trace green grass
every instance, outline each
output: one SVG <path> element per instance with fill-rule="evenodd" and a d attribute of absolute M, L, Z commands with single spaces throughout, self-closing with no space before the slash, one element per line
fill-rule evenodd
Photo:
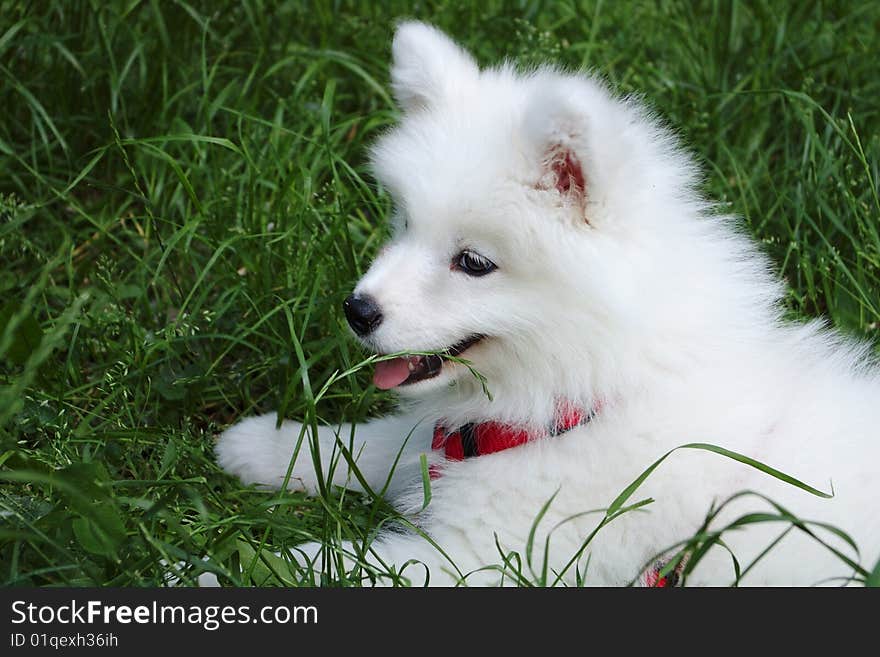
<path fill-rule="evenodd" d="M 277 409 L 290 418 L 358 420 L 390 409 L 390 399 L 370 386 L 366 368 L 336 379 L 316 403 L 315 395 L 336 372 L 355 367 L 366 355 L 349 338 L 339 306 L 386 234 L 389 199 L 365 169 L 365 147 L 398 117 L 388 92 L 388 57 L 394 18 L 410 15 L 437 23 L 474 51 L 483 64 L 509 56 L 523 63 L 549 60 L 596 69 L 624 92 L 639 92 L 674 125 L 706 167 L 705 191 L 744 217 L 793 287 L 787 302 L 794 316 L 826 315 L 847 332 L 876 337 L 880 318 L 880 75 L 880 3 L 865 1 L 764 3 L 704 2 L 229 2 L 29 2 L 0 0 L 0 482 L 0 582 L 4 585 L 157 585 L 178 561 L 196 565 L 175 572 L 186 582 L 204 566 L 229 583 L 293 583 L 299 576 L 270 554 L 310 538 L 363 536 L 389 513 L 382 504 L 337 492 L 322 499 L 249 490 L 218 470 L 212 459 L 213 436 L 240 416 Z"/>

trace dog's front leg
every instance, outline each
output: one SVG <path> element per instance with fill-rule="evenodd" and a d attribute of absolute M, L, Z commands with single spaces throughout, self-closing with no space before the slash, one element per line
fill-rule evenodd
<path fill-rule="evenodd" d="M 430 449 L 431 428 L 412 416 L 400 415 L 373 420 L 360 425 L 342 424 L 337 427 L 319 426 L 316 436 L 299 422 L 284 421 L 280 428 L 276 428 L 277 416 L 273 413 L 242 420 L 222 433 L 215 448 L 218 462 L 224 470 L 239 477 L 244 484 L 256 483 L 274 488 L 281 488 L 290 470 L 287 488 L 314 494 L 319 490 L 318 466 L 326 482 L 361 492 L 365 490 L 360 480 L 352 471 L 346 452 L 371 490 L 378 493 L 391 478 L 387 493 L 403 487 L 419 477 L 419 456 Z M 300 448 L 295 462 L 290 465 L 298 444 Z"/>

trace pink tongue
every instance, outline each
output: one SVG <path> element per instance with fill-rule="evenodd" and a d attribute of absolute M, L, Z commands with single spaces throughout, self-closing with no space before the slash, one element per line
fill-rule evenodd
<path fill-rule="evenodd" d="M 419 357 L 412 357 L 408 358 L 397 358 L 390 360 L 377 362 L 375 369 L 373 380 L 374 384 L 379 388 L 385 390 L 393 388 L 399 385 L 405 381 L 411 373 L 408 364 L 411 359 L 415 364 L 419 359 Z"/>

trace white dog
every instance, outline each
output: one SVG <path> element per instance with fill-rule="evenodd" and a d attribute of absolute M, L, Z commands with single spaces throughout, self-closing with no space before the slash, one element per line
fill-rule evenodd
<path fill-rule="evenodd" d="M 833 534 L 813 525 L 814 535 L 870 570 L 880 551 L 880 377 L 868 348 L 824 329 L 820 323 L 784 323 L 778 303 L 785 290 L 768 262 L 729 216 L 722 216 L 694 189 L 699 172 L 668 131 L 634 100 L 617 98 L 598 80 L 545 68 L 523 73 L 508 65 L 485 70 L 444 34 L 422 23 L 404 23 L 393 38 L 392 83 L 404 115 L 401 124 L 381 138 L 371 154 L 375 173 L 396 199 L 395 234 L 344 304 L 349 322 L 362 343 L 377 354 L 443 352 L 449 356 L 419 355 L 377 361 L 374 383 L 403 397 L 401 413 L 357 426 L 321 427 L 317 438 L 325 469 L 338 445 L 346 445 L 366 483 L 380 491 L 394 469 L 387 495 L 420 531 L 381 533 L 366 555 L 347 545 L 350 561 L 395 567 L 414 583 L 449 583 L 494 584 L 502 581 L 502 555 L 508 555 L 510 568 L 542 581 L 607 585 L 675 583 L 685 563 L 653 560 L 699 530 L 709 510 L 740 490 L 759 491 L 802 519 L 832 523 L 853 535 L 862 556 Z M 287 421 L 277 431 L 275 414 L 246 419 L 223 433 L 216 448 L 220 465 L 247 483 L 281 486 L 302 427 Z M 794 528 L 742 578 L 745 584 L 805 584 L 853 575 L 854 569 L 800 528 Z M 737 579 L 729 549 L 743 568 L 791 525 L 771 522 L 728 532 L 687 575 L 690 584 L 728 584 Z M 654 502 L 611 520 L 582 547 L 620 493 L 660 456 L 685 443 L 711 443 L 765 463 L 833 496 L 826 499 L 723 455 L 692 448 L 673 452 L 625 503 L 653 497 Z M 317 481 L 307 439 L 289 480 L 290 488 L 315 492 Z M 709 531 L 748 511 L 777 512 L 758 497 L 745 497 L 726 507 Z M 361 490 L 344 459 L 336 467 L 332 483 Z M 431 502 L 424 508 L 423 453 L 431 467 Z"/>

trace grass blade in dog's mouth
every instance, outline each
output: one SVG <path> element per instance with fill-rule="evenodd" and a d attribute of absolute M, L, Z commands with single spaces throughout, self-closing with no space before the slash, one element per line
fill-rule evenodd
<path fill-rule="evenodd" d="M 407 385 L 435 377 L 441 372 L 445 358 L 441 355 L 431 354 L 429 355 L 416 355 L 400 357 L 376 363 L 373 379 L 374 384 L 380 389 L 385 390 L 391 389 L 401 385 Z M 474 335 L 443 351 L 445 356 L 456 357 L 485 337 L 481 335 Z"/>

